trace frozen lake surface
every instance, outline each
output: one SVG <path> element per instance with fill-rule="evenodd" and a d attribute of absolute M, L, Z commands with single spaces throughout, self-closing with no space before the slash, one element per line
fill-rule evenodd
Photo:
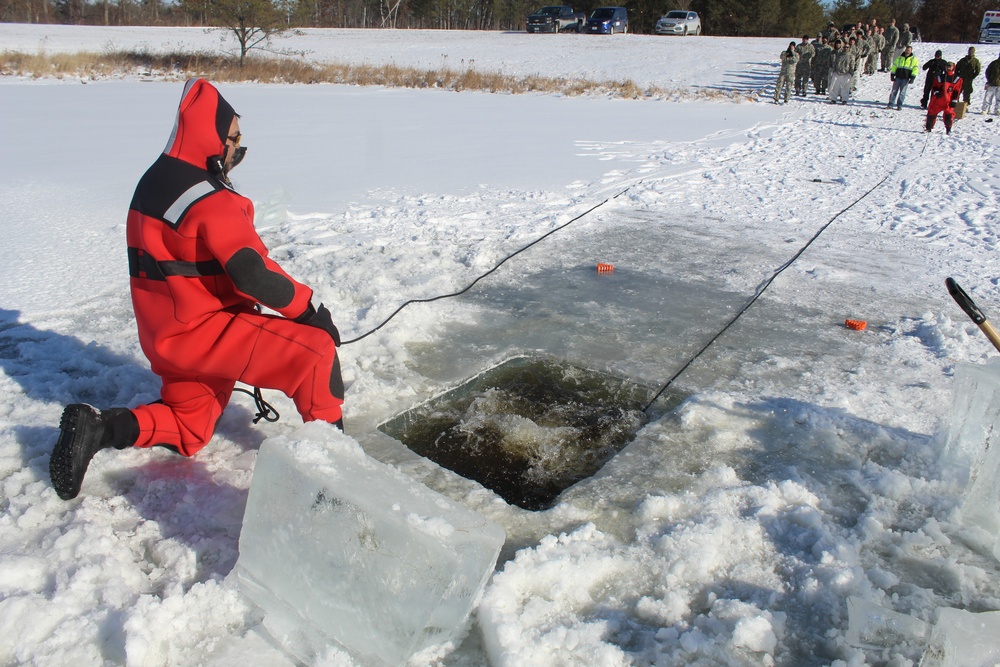
<path fill-rule="evenodd" d="M 233 178 L 256 205 L 258 230 L 279 264 L 316 290 L 348 340 L 381 325 L 403 302 L 458 292 L 519 248 L 584 215 L 508 262 L 460 297 L 409 306 L 377 332 L 343 348 L 347 433 L 367 454 L 498 523 L 508 536 L 467 635 L 421 656 L 418 665 L 917 664 L 930 635 L 900 633 L 884 647 L 860 647 L 849 629 L 848 598 L 934 626 L 937 616 L 1000 610 L 994 533 L 965 520 L 963 483 L 948 473 L 941 458 L 958 370 L 996 357 L 996 352 L 947 295 L 943 280 L 952 275 L 988 314 L 999 305 L 997 123 L 971 112 L 950 135 L 923 133 L 920 110 L 885 111 L 889 83 L 881 76 L 862 78 L 854 105 L 833 107 L 814 95 L 779 107 L 769 97 L 784 40 L 563 36 L 407 31 L 305 31 L 298 47 L 317 59 L 472 67 L 605 80 L 625 76 L 674 91 L 646 100 L 248 83 L 219 87 L 240 114 L 248 155 Z M 294 436 L 300 425 L 290 401 L 268 392 L 283 420 L 253 426 L 249 399 L 235 398 L 210 445 L 191 461 L 160 451 L 103 452 L 94 460 L 79 501 L 61 502 L 48 483 L 48 460 L 64 404 L 133 405 L 158 399 L 159 384 L 137 346 L 123 244 L 125 213 L 136 181 L 165 144 L 183 84 L 128 71 L 116 80 L 0 78 L 0 230 L 0 384 L 7 398 L 0 413 L 0 662 L 18 664 L 290 664 L 255 633 L 259 618 L 224 580 L 233 567 L 258 449 L 265 438 Z M 656 415 L 597 475 L 572 486 L 546 511 L 526 511 L 420 456 L 377 430 L 377 425 L 517 354 L 540 352 L 656 387 L 681 370 L 767 284 L 759 299 L 676 379 L 675 389 L 690 396 L 674 411 Z M 67 50 L 124 47 L 215 48 L 219 37 L 200 32 L 0 25 L 5 48 Z M 956 59 L 969 45 L 916 45 L 923 62 L 939 47 Z M 844 327 L 847 318 L 867 321 L 864 332 Z M 614 273 L 596 273 L 597 262 L 614 264 Z"/>

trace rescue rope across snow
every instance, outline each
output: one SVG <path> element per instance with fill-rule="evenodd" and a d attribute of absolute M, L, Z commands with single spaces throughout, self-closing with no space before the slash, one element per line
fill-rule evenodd
<path fill-rule="evenodd" d="M 716 333 L 706 343 L 703 347 L 682 365 L 680 369 L 664 383 L 643 409 L 646 414 L 664 392 L 728 330 L 748 311 L 782 273 L 801 257 L 805 252 L 833 223 L 884 184 L 896 172 L 891 172 L 823 224 L 803 246 L 763 282 L 744 306 Z M 618 192 L 504 257 L 493 267 L 477 277 L 465 287 L 458 291 L 433 297 L 407 300 L 378 325 L 369 331 L 355 338 L 341 342 L 341 346 L 349 345 L 360 341 L 381 329 L 410 304 L 427 303 L 459 296 L 467 292 L 479 282 L 496 271 L 509 260 L 588 215 L 609 202 L 627 193 L 634 187 L 642 183 L 644 179 L 635 182 Z M 234 389 L 254 397 L 257 410 L 253 423 L 257 423 L 262 419 L 269 422 L 277 421 L 281 415 L 263 398 L 260 388 L 255 387 L 253 392 L 239 388 Z M 926 138 L 917 159 L 922 157 L 929 143 Z"/>
<path fill-rule="evenodd" d="M 355 338 L 342 342 L 341 345 L 348 345 L 359 341 L 378 331 L 409 305 L 417 303 L 428 303 L 461 295 L 467 292 L 480 281 L 493 273 L 509 260 L 572 224 L 578 221 L 609 202 L 627 193 L 634 187 L 649 179 L 648 176 L 634 182 L 615 194 L 605 199 L 561 225 L 553 229 L 531 242 L 506 256 L 491 269 L 475 278 L 469 285 L 459 291 L 429 298 L 407 300 L 401 305 L 381 323 L 369 331 Z M 726 162 L 737 157 L 737 156 L 721 161 Z"/>
<path fill-rule="evenodd" d="M 458 296 L 468 291 L 480 281 L 497 270 L 510 259 L 544 240 L 548 237 L 565 228 L 616 198 L 625 194 L 633 187 L 643 181 L 639 180 L 581 213 L 570 220 L 546 233 L 505 257 L 492 268 L 474 279 L 471 283 L 464 288 L 456 292 L 429 298 L 408 300 L 401 305 L 379 325 L 361 336 L 342 342 L 341 347 L 357 342 L 378 331 L 409 305 L 417 303 L 426 303 Z M 280 414 L 265 400 L 259 387 L 253 387 L 253 391 L 237 387 L 234 390 L 253 397 L 257 411 L 252 423 L 256 424 L 262 419 L 269 422 L 275 422 L 280 418 Z"/>
<path fill-rule="evenodd" d="M 459 296 L 467 292 L 480 281 L 496 271 L 509 260 L 586 216 L 611 201 L 625 194 L 634 187 L 644 181 L 639 180 L 613 195 L 607 198 L 559 226 L 554 228 L 526 245 L 506 256 L 492 268 L 477 277 L 464 288 L 456 292 L 428 298 L 411 299 L 401 305 L 379 325 L 366 333 L 353 339 L 342 342 L 341 347 L 357 342 L 378 331 L 409 305 L 419 303 L 428 303 L 440 300 Z"/>
<path fill-rule="evenodd" d="M 771 276 L 760 285 L 751 299 L 695 354 L 664 384 L 643 409 L 643 413 L 648 413 L 651 407 L 668 388 L 704 353 L 730 328 L 736 323 L 765 292 L 777 278 L 781 274 L 803 255 L 808 248 L 840 217 L 870 195 L 887 181 L 896 172 L 890 172 L 862 195 L 838 212 L 817 230 L 815 234 L 788 260 L 774 271 Z M 926 137 L 924 143 L 917 158 L 921 158 L 928 144 Z"/>

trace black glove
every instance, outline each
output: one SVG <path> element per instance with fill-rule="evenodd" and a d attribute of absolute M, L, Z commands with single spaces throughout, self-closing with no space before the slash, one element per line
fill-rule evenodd
<path fill-rule="evenodd" d="M 317 310 L 310 302 L 307 311 L 293 321 L 322 329 L 329 334 L 338 348 L 341 344 L 341 339 L 339 331 L 332 321 L 332 316 L 322 303 Z"/>

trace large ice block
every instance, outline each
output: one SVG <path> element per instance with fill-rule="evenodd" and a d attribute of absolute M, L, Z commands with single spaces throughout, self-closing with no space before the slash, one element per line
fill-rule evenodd
<path fill-rule="evenodd" d="M 1000 664 L 1000 612 L 995 611 L 978 613 L 949 608 L 939 609 L 938 617 L 933 629 L 928 647 L 920 663 L 920 667 L 982 667 Z"/>
<path fill-rule="evenodd" d="M 988 451 L 1000 444 L 1000 429 L 996 428 L 1000 421 L 1000 359 L 983 364 L 961 363 L 956 365 L 946 439 L 941 459 L 946 472 L 962 483 L 973 483 L 977 477 Z"/>
<path fill-rule="evenodd" d="M 257 458 L 239 543 L 240 554 L 233 575 L 244 594 L 264 611 L 264 628 L 292 654 L 309 665 L 330 649 L 348 652 L 361 665 L 401 665 L 414 653 L 461 636 L 466 630 L 468 618 L 493 570 L 505 532 L 494 523 L 364 454 L 356 441 L 325 424 L 310 423 L 291 436 L 268 439 L 262 444 Z"/>
<path fill-rule="evenodd" d="M 848 600 L 848 616 L 849 622 L 846 638 L 847 642 L 853 646 L 876 649 L 896 646 L 906 643 L 912 643 L 921 646 L 926 642 L 930 626 L 923 620 L 885 608 L 862 598 L 851 596 Z"/>
<path fill-rule="evenodd" d="M 952 404 L 946 441 L 941 457 L 942 469 L 966 485 L 962 508 L 962 519 L 966 524 L 979 527 L 993 535 L 1000 533 L 1000 362 L 992 361 L 984 365 L 960 364 L 956 367 Z M 1000 540 L 993 545 L 993 554 L 1000 559 Z"/>

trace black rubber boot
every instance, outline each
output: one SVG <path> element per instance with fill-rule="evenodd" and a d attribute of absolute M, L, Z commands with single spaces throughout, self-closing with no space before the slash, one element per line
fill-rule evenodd
<path fill-rule="evenodd" d="M 927 115 L 926 118 L 925 129 L 928 133 L 932 131 L 936 122 L 936 116 Z"/>
<path fill-rule="evenodd" d="M 112 447 L 120 450 L 131 446 L 137 441 L 139 434 L 138 421 L 130 410 L 123 408 L 114 408 L 102 412 L 87 404 L 71 404 L 64 409 L 60 424 L 60 434 L 50 459 L 50 475 L 54 488 L 61 499 L 70 500 L 78 495 L 89 464 L 94 455 L 102 449 Z"/>

